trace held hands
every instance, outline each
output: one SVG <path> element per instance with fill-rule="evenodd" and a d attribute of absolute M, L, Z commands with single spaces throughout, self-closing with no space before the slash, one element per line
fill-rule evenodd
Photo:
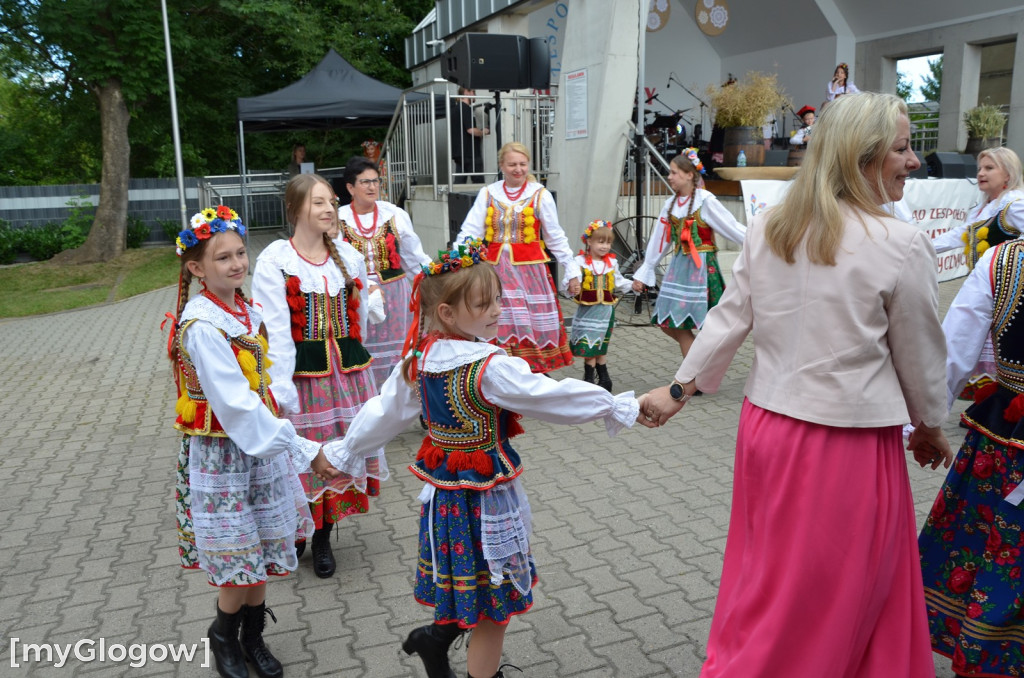
<path fill-rule="evenodd" d="M 912 451 L 915 459 L 922 468 L 931 463 L 932 470 L 937 469 L 941 462 L 944 468 L 948 468 L 953 460 L 953 452 L 941 428 L 933 427 L 917 426 L 910 435 L 907 449 Z"/>
<path fill-rule="evenodd" d="M 342 475 L 340 471 L 333 466 L 326 458 L 323 448 L 321 447 L 316 456 L 312 461 L 310 465 L 313 471 L 319 479 L 326 482 L 334 479 Z"/>
<path fill-rule="evenodd" d="M 669 393 L 669 386 L 655 389 L 639 398 L 640 409 L 637 421 L 646 427 L 653 428 L 661 426 L 682 409 L 685 403 L 674 400 Z"/>
<path fill-rule="evenodd" d="M 632 290 L 636 293 L 640 293 L 644 291 L 645 287 L 644 283 L 637 280 L 632 280 Z"/>
<path fill-rule="evenodd" d="M 573 279 L 568 282 L 567 289 L 570 295 L 575 297 L 580 294 L 581 288 L 581 284 L 579 279 Z"/>

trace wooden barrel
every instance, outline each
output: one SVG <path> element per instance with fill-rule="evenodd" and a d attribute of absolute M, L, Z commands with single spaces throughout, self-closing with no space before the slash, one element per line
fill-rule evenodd
<path fill-rule="evenodd" d="M 786 164 L 791 167 L 800 166 L 804 157 L 806 146 L 790 146 Z"/>
<path fill-rule="evenodd" d="M 740 150 L 743 150 L 747 161 L 747 166 L 764 166 L 764 150 L 763 131 L 761 127 L 733 127 L 724 129 L 723 166 L 736 166 L 736 160 Z"/>

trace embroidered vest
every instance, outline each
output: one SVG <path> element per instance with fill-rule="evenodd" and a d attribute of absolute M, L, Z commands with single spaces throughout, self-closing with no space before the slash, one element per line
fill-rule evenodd
<path fill-rule="evenodd" d="M 1008 240 L 1019 238 L 1021 234 L 1017 228 L 1007 222 L 1006 217 L 1010 207 L 1016 200 L 1007 203 L 1001 210 L 991 217 L 969 225 L 964 236 L 966 243 L 964 251 L 969 269 L 973 270 L 981 256 L 986 250 Z"/>
<path fill-rule="evenodd" d="M 373 359 L 362 345 L 358 311 L 359 299 L 357 285 L 345 285 L 336 297 L 323 292 L 301 292 L 299 277 L 284 274 L 287 301 L 291 314 L 291 331 L 296 347 L 294 377 L 322 377 L 333 373 L 335 359 L 329 341 L 336 344 L 342 363 L 336 368 L 342 372 L 360 371 L 367 368 Z"/>
<path fill-rule="evenodd" d="M 516 477 L 522 472 L 521 460 L 508 440 L 523 431 L 518 423 L 519 415 L 487 402 L 480 391 L 480 380 L 491 356 L 479 360 L 439 373 L 421 372 L 419 378 L 420 396 L 428 432 L 410 470 L 421 479 L 441 489 L 460 489 L 483 490 Z"/>
<path fill-rule="evenodd" d="M 384 284 L 398 280 L 405 274 L 399 253 L 400 249 L 400 236 L 395 225 L 394 217 L 391 218 L 371 237 L 367 238 L 360 234 L 358 230 L 343 220 L 340 225 L 342 234 L 347 241 L 365 258 L 371 252 L 376 269 L 376 273 Z"/>
<path fill-rule="evenodd" d="M 510 260 L 515 265 L 550 262 L 540 236 L 541 222 L 537 213 L 542 195 L 546 189 L 541 188 L 531 196 L 513 203 L 504 203 L 497 200 L 488 192 L 487 213 L 485 219 L 485 240 L 488 244 L 488 259 L 493 262 L 497 262 L 504 247 L 508 245 L 510 252 Z"/>
<path fill-rule="evenodd" d="M 669 213 L 669 227 L 667 235 L 674 244 L 675 254 L 690 254 L 690 244 L 683 240 L 683 229 L 688 229 L 694 245 L 697 252 L 714 252 L 718 249 L 715 243 L 713 230 L 703 220 L 701 214 L 701 208 L 699 208 L 688 216 L 676 217 Z M 692 220 L 690 224 L 685 223 Z"/>
<path fill-rule="evenodd" d="M 177 417 L 174 424 L 176 429 L 188 435 L 202 435 L 216 437 L 228 437 L 204 395 L 194 364 L 184 345 L 184 332 L 197 320 L 189 320 L 182 324 L 175 338 L 178 349 L 178 363 L 175 376 L 178 396 L 176 407 Z M 223 330 L 219 330 L 229 344 L 250 384 L 250 388 L 257 393 L 262 401 L 274 415 L 278 414 L 277 404 L 270 390 L 270 378 L 266 371 L 270 364 L 266 357 L 267 347 L 265 338 L 260 335 L 229 337 Z"/>
<path fill-rule="evenodd" d="M 599 275 L 584 265 L 581 269 L 583 277 L 580 294 L 575 298 L 580 305 L 596 305 L 600 304 L 611 305 L 615 303 L 614 291 L 615 287 L 615 278 L 614 269 Z"/>

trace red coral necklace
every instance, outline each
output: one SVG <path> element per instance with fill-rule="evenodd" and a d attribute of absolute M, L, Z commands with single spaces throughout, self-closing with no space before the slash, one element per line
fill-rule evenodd
<path fill-rule="evenodd" d="M 519 200 L 523 194 L 527 186 L 528 182 L 524 181 L 523 185 L 519 187 L 518 191 L 514 193 L 510 193 L 507 185 L 507 181 L 503 181 L 503 189 L 508 199 L 514 202 Z"/>
<path fill-rule="evenodd" d="M 686 196 L 685 198 L 681 198 L 677 197 L 676 199 L 676 203 L 679 208 L 683 207 L 690 200 L 690 196 Z"/>
<path fill-rule="evenodd" d="M 240 322 L 246 327 L 248 333 L 252 334 L 252 325 L 250 315 L 246 304 L 240 294 L 236 293 L 234 297 L 234 302 L 240 310 L 232 309 L 218 297 L 207 289 L 202 289 L 201 294 L 212 302 L 214 305 L 228 313 Z"/>
<path fill-rule="evenodd" d="M 375 201 L 373 209 L 373 220 L 372 227 L 368 230 L 364 228 L 360 220 L 359 216 L 353 204 L 352 212 L 356 228 L 360 235 L 365 238 L 369 238 L 373 236 L 377 229 L 378 216 L 379 210 Z"/>

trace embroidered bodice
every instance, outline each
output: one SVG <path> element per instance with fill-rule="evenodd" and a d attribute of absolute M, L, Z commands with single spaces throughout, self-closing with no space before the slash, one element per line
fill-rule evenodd
<path fill-rule="evenodd" d="M 344 220 L 340 222 L 341 235 L 369 262 L 373 261 L 374 271 L 385 284 L 401 278 L 404 274 L 400 253 L 401 241 L 401 236 L 395 222 L 394 216 L 368 237 L 364 235 L 353 225 Z"/>

